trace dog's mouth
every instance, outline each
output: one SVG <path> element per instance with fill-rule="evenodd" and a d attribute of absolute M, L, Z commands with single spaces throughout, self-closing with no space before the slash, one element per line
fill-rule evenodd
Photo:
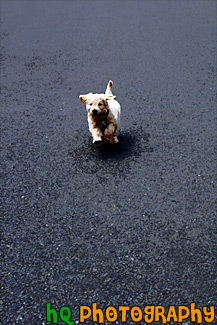
<path fill-rule="evenodd" d="M 109 112 L 108 108 L 107 111 L 104 113 L 99 113 L 95 112 L 97 113 L 93 112 L 92 114 L 92 118 L 95 120 L 105 120 L 107 117 L 109 113 Z"/>

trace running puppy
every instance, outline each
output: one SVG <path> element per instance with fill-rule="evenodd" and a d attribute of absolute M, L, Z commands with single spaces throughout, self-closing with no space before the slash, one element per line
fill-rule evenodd
<path fill-rule="evenodd" d="M 92 135 L 93 139 L 93 143 L 103 141 L 103 142 L 116 143 L 118 142 L 117 135 L 117 131 L 120 115 L 120 105 L 115 99 L 116 95 L 115 97 L 112 93 L 112 89 L 113 83 L 111 80 L 108 83 L 105 93 L 97 94 L 89 93 L 85 95 L 80 95 L 79 97 L 82 103 L 86 103 L 86 107 L 88 115 L 88 119 L 89 129 Z"/>

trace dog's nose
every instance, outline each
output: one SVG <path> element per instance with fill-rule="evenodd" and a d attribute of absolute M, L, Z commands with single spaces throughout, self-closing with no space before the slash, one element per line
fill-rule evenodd
<path fill-rule="evenodd" d="M 95 108 L 92 112 L 93 115 L 97 115 L 97 110 Z"/>

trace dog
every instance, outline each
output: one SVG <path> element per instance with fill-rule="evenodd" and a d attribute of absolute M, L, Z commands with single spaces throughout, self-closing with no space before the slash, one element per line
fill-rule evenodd
<path fill-rule="evenodd" d="M 117 97 L 112 94 L 112 90 L 113 82 L 110 80 L 108 84 L 104 95 L 103 93 L 97 94 L 89 93 L 85 95 L 80 95 L 79 97 L 82 103 L 86 102 L 86 106 L 88 117 L 89 131 L 91 132 L 93 139 L 93 143 L 105 142 L 113 144 L 118 143 L 117 134 L 118 124 L 119 124 L 121 108 L 119 103 L 114 99 Z"/>

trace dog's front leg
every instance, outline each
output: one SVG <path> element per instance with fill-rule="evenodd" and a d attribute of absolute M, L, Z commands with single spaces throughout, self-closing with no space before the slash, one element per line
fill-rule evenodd
<path fill-rule="evenodd" d="M 91 116 L 88 115 L 89 131 L 91 132 L 93 139 L 93 143 L 100 141 L 102 141 L 102 131 L 98 128 L 97 128 L 95 123 L 92 121 Z"/>
<path fill-rule="evenodd" d="M 97 128 L 93 128 L 91 131 L 93 138 L 93 143 L 100 141 L 102 141 L 102 134 L 101 130 L 100 130 Z"/>
<path fill-rule="evenodd" d="M 104 137 L 111 143 L 117 143 L 119 142 L 117 138 L 117 126 L 118 125 L 110 123 L 112 124 L 109 124 L 107 128 L 105 129 L 104 133 Z"/>

